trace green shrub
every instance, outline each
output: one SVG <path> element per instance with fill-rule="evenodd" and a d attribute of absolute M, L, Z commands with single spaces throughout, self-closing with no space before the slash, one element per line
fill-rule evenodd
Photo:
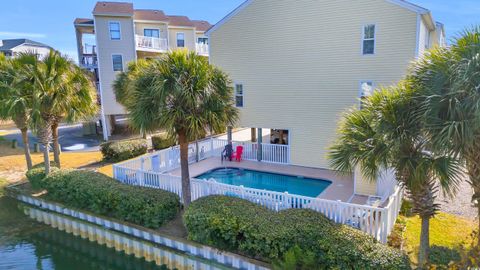
<path fill-rule="evenodd" d="M 451 248 L 434 245 L 430 247 L 429 258 L 429 260 L 430 264 L 435 265 L 439 268 L 443 268 L 447 269 L 446 267 L 451 263 L 459 262 L 461 259 L 460 252 L 457 250 Z"/>
<path fill-rule="evenodd" d="M 410 265 L 407 256 L 399 251 L 377 242 L 375 239 L 356 229 L 334 223 L 321 214 L 311 210 L 303 209 L 290 209 L 276 213 L 253 203 L 241 199 L 222 196 L 209 196 L 193 202 L 184 214 L 184 222 L 188 231 L 188 236 L 191 240 L 244 254 L 253 257 L 269 261 L 275 261 L 282 258 L 297 245 L 306 255 L 310 252 L 314 254 L 316 264 L 322 268 L 351 269 L 409 269 Z"/>
<path fill-rule="evenodd" d="M 43 162 L 41 163 L 36 165 L 31 168 L 33 169 L 28 170 L 26 174 L 26 176 L 31 185 L 34 189 L 40 189 L 41 187 L 41 182 L 45 177 L 45 167 Z M 54 161 L 50 162 L 51 166 L 51 172 L 53 172 L 57 169 L 57 165 Z"/>
<path fill-rule="evenodd" d="M 108 142 L 101 144 L 100 149 L 102 153 L 104 160 L 113 162 L 117 162 L 127 160 L 147 153 L 148 147 L 147 141 L 144 139 L 133 139 L 135 140 L 114 141 Z"/>
<path fill-rule="evenodd" d="M 152 145 L 153 149 L 158 150 L 160 150 L 168 148 L 174 146 L 176 143 L 174 139 L 169 137 L 165 135 L 155 135 L 151 137 Z"/>
<path fill-rule="evenodd" d="M 60 202 L 72 207 L 87 210 L 99 214 L 113 217 L 122 220 L 130 222 L 150 228 L 158 228 L 170 220 L 175 218 L 180 208 L 179 198 L 176 194 L 161 190 L 124 185 L 105 175 L 91 171 L 71 170 L 58 170 L 48 175 L 41 183 L 42 187 L 48 191 L 47 198 Z"/>

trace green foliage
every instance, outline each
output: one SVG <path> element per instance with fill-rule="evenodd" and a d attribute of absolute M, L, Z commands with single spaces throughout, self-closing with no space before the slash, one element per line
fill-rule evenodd
<path fill-rule="evenodd" d="M 180 207 L 179 199 L 177 195 L 166 191 L 161 190 L 137 187 L 122 184 L 109 177 L 99 173 L 89 171 L 73 170 L 58 170 L 50 174 L 40 182 L 42 187 L 48 191 L 47 198 L 63 203 L 71 207 L 87 210 L 99 214 L 113 217 L 122 220 L 154 229 L 158 228 L 175 217 L 179 211 Z"/>
<path fill-rule="evenodd" d="M 38 189 L 42 188 L 42 183 L 41 185 L 42 180 L 46 177 L 45 170 L 45 165 L 43 162 L 32 167 L 32 169 L 27 171 L 26 176 L 31 185 L 34 189 Z M 50 162 L 52 172 L 56 170 L 58 165 L 54 163 L 56 162 Z"/>
<path fill-rule="evenodd" d="M 134 140 L 115 141 L 111 141 L 101 144 L 100 149 L 102 153 L 104 160 L 113 162 L 117 162 L 127 160 L 147 153 L 148 147 L 147 141 L 144 139 L 132 139 Z"/>
<path fill-rule="evenodd" d="M 315 254 L 310 251 L 303 251 L 299 246 L 295 246 L 290 249 L 284 254 L 282 259 L 277 261 L 273 263 L 273 268 L 280 270 L 306 270 L 319 269 L 319 267 L 316 263 Z"/>
<path fill-rule="evenodd" d="M 168 148 L 173 146 L 177 144 L 176 143 L 174 139 L 166 135 L 155 135 L 151 137 L 152 145 L 154 150 L 160 150 Z"/>
<path fill-rule="evenodd" d="M 461 257 L 459 251 L 456 249 L 434 245 L 430 247 L 429 260 L 430 264 L 435 265 L 438 267 L 441 266 L 445 267 L 452 263 L 460 261 Z"/>
<path fill-rule="evenodd" d="M 290 265 L 298 264 L 305 268 L 314 260 L 316 265 L 326 268 L 351 269 L 410 269 L 408 258 L 400 252 L 377 242 L 371 237 L 362 232 L 346 226 L 335 224 L 319 213 L 304 209 L 291 209 L 276 213 L 253 203 L 241 199 L 221 196 L 210 196 L 194 201 L 184 214 L 184 223 L 187 228 L 189 239 L 202 243 L 237 252 L 269 261 L 283 259 L 283 263 Z M 304 260 L 297 259 L 299 250 L 308 255 Z M 311 256 L 315 259 L 306 258 Z"/>

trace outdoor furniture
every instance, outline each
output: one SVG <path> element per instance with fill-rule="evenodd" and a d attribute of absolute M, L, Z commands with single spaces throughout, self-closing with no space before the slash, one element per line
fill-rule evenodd
<path fill-rule="evenodd" d="M 227 144 L 222 152 L 222 153 L 221 157 L 222 163 L 224 159 L 227 160 L 232 161 L 233 148 L 232 144 Z"/>
<path fill-rule="evenodd" d="M 240 162 L 242 158 L 243 150 L 243 146 L 238 146 L 237 145 L 236 150 L 233 154 L 232 152 L 232 159 L 234 159 L 238 162 Z"/>

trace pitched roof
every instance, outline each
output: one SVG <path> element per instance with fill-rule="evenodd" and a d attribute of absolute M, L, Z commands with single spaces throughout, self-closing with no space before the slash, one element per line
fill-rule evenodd
<path fill-rule="evenodd" d="M 97 2 L 94 8 L 93 13 L 95 15 L 101 15 L 105 14 L 112 15 L 119 15 L 132 16 L 134 13 L 133 5 L 132 3 L 120 2 Z"/>
<path fill-rule="evenodd" d="M 42 47 L 51 48 L 51 47 L 42 43 L 27 39 L 5 39 L 7 40 L 2 40 L 2 44 L 0 47 L 0 51 L 7 51 L 12 49 L 18 46 L 23 45 L 27 45 L 31 46 Z"/>
<path fill-rule="evenodd" d="M 168 18 L 163 11 L 159 10 L 149 10 L 137 9 L 135 10 L 134 11 L 134 19 L 137 20 L 144 20 L 163 21 L 168 21 Z"/>
<path fill-rule="evenodd" d="M 204 32 L 208 30 L 208 29 L 213 26 L 207 21 L 197 20 L 192 20 L 197 31 L 202 31 Z"/>
<path fill-rule="evenodd" d="M 94 21 L 93 19 L 83 18 L 76 18 L 74 21 L 74 23 L 75 25 L 80 24 L 86 24 L 94 26 L 92 25 L 94 25 Z"/>
<path fill-rule="evenodd" d="M 169 24 L 173 26 L 192 27 L 194 27 L 194 24 L 188 17 L 184 16 L 169 15 L 168 18 Z"/>

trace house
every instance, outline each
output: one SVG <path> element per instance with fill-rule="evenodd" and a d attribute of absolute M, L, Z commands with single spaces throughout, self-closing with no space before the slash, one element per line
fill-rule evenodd
<path fill-rule="evenodd" d="M 8 57 L 14 57 L 20 53 L 31 52 L 35 53 L 41 57 L 47 55 L 52 48 L 49 46 L 39 42 L 27 39 L 6 39 L 4 40 L 0 40 L 0 53 L 1 53 Z"/>
<path fill-rule="evenodd" d="M 77 18 L 74 22 L 76 33 L 79 62 L 83 67 L 92 71 L 96 74 L 98 89 L 102 107 L 103 138 L 107 141 L 115 125 L 116 119 L 126 114 L 125 110 L 116 100 L 112 85 L 118 73 L 125 70 L 128 63 L 140 58 L 153 58 L 172 50 L 185 48 L 207 57 L 209 52 L 208 39 L 204 34 L 211 26 L 207 21 L 192 20 L 185 16 L 169 15 L 160 10 L 134 9 L 133 3 L 115 2 L 97 2 L 92 12 L 93 18 Z M 94 35 L 96 45 L 84 44 L 84 35 Z"/>
<path fill-rule="evenodd" d="M 282 144 L 288 147 L 288 164 L 316 168 L 328 168 L 327 152 L 336 135 L 337 126 L 343 112 L 355 105 L 359 105 L 362 98 L 369 95 L 375 88 L 394 84 L 404 77 L 411 62 L 422 55 L 425 50 L 437 45 L 445 46 L 445 35 L 443 25 L 434 20 L 430 11 L 403 0 L 361 0 L 357 1 L 341 0 L 248 0 L 207 31 L 210 42 L 210 62 L 229 74 L 234 83 L 236 105 L 241 113 L 239 127 L 252 128 L 252 141 L 262 138 L 262 131 L 268 130 L 273 135 L 267 144 Z M 384 191 L 384 183 L 379 180 L 377 184 L 363 180 L 358 172 L 355 176 L 355 194 L 380 196 Z"/>

